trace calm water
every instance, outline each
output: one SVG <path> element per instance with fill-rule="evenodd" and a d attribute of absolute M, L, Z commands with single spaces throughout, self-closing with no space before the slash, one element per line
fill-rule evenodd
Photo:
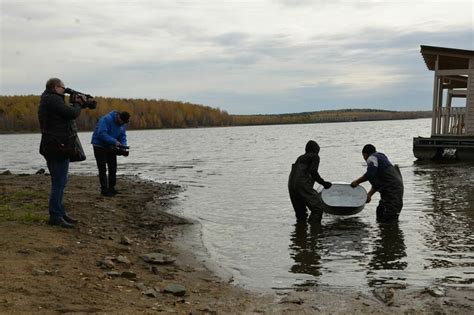
<path fill-rule="evenodd" d="M 411 286 L 426 286 L 434 284 L 473 287 L 474 273 L 474 163 L 416 163 L 412 153 L 412 138 L 419 135 L 429 136 L 431 119 L 416 120 L 243 127 L 169 130 L 130 131 L 128 135 L 132 151 L 128 158 L 119 157 L 119 174 L 137 174 L 160 182 L 169 181 L 185 186 L 174 211 L 200 221 L 203 228 L 203 240 L 211 258 L 233 274 L 235 283 L 253 289 L 281 288 L 314 285 L 363 290 L 386 283 L 399 283 Z M 375 209 L 379 199 L 378 195 L 357 215 L 349 217 L 324 216 L 322 227 L 315 229 L 308 226 L 296 226 L 286 187 L 289 170 L 296 157 L 303 153 L 305 142 L 310 139 L 316 139 L 321 147 L 320 173 L 325 180 L 350 182 L 365 172 L 365 165 L 360 152 L 363 144 L 372 143 L 394 162 L 400 165 L 405 184 L 404 208 L 398 225 L 380 226 L 375 222 Z M 40 136 L 36 134 L 24 135 L 0 135 L 0 171 L 7 169 L 16 172 L 33 172 L 46 165 L 37 151 Z M 88 161 L 70 164 L 72 173 L 96 172 L 95 163 L 90 145 L 90 133 L 80 133 L 88 157 Z M 371 188 L 364 182 L 365 189 Z"/>

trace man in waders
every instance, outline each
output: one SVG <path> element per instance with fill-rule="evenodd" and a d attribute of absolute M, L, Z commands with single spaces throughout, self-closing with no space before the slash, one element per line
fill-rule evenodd
<path fill-rule="evenodd" d="M 404 190 L 402 177 L 397 165 L 393 166 L 385 154 L 376 151 L 376 149 L 372 144 L 368 144 L 363 147 L 362 153 L 363 157 L 367 164 L 367 170 L 365 174 L 351 183 L 352 188 L 358 186 L 359 184 L 368 180 L 372 186 L 367 196 L 367 203 L 369 203 L 373 194 L 378 191 L 381 197 L 376 212 L 377 221 L 383 223 L 388 223 L 397 221 L 401 210 L 403 206 L 403 194 Z"/>
<path fill-rule="evenodd" d="M 297 221 L 306 221 L 307 217 L 307 208 L 309 208 L 311 212 L 309 219 L 310 224 L 319 224 L 321 221 L 324 206 L 319 193 L 313 189 L 314 183 L 317 182 L 327 189 L 331 188 L 331 183 L 323 180 L 319 174 L 318 171 L 320 160 L 319 154 L 320 148 L 318 144 L 315 141 L 311 140 L 306 144 L 305 153 L 297 158 L 296 162 L 292 165 L 292 169 L 289 178 L 288 186 L 290 198 L 294 209 Z"/>

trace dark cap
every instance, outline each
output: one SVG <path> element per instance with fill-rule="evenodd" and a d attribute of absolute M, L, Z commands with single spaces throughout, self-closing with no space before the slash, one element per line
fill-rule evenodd
<path fill-rule="evenodd" d="M 366 154 L 370 155 L 376 152 L 376 147 L 371 144 L 367 144 L 363 147 L 362 152 L 362 153 L 366 153 Z"/>
<path fill-rule="evenodd" d="M 128 112 L 124 111 L 122 112 L 120 112 L 119 115 L 120 119 L 125 123 L 128 123 L 130 118 L 130 114 Z"/>

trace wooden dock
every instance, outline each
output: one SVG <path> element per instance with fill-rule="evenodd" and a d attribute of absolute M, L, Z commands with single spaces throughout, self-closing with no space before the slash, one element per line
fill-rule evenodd
<path fill-rule="evenodd" d="M 421 45 L 421 52 L 428 69 L 434 72 L 433 103 L 431 137 L 417 137 L 413 139 L 413 151 L 416 158 L 420 160 L 435 159 L 451 156 L 464 160 L 474 160 L 474 51 Z M 455 97 L 465 101 L 465 106 L 452 107 L 452 103 Z"/>

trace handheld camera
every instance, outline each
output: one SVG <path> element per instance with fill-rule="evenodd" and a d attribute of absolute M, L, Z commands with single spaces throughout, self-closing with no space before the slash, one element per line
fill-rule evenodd
<path fill-rule="evenodd" d="M 119 146 L 115 145 L 110 148 L 113 153 L 117 155 L 124 156 L 126 156 L 125 157 L 129 155 L 129 151 L 130 147 L 129 146 L 117 145 Z"/>
<path fill-rule="evenodd" d="M 82 108 L 96 109 L 97 103 L 94 98 L 94 97 L 89 94 L 87 94 L 80 92 L 74 90 L 70 88 L 66 88 L 64 92 L 65 93 L 70 95 L 70 102 L 72 103 L 76 103 L 79 96 L 82 96 L 85 100 L 86 101 L 82 104 Z"/>

